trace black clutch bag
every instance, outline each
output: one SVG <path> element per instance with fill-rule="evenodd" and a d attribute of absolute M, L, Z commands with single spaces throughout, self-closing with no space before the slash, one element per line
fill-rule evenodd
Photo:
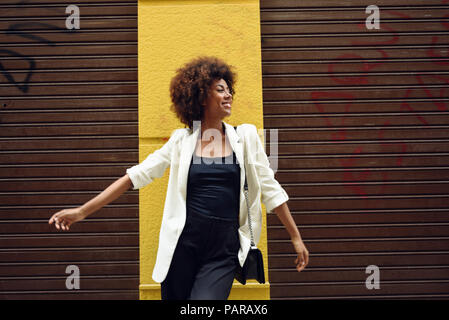
<path fill-rule="evenodd" d="M 246 201 L 248 216 L 250 233 L 251 237 L 251 246 L 246 259 L 243 266 L 238 265 L 235 277 L 236 280 L 245 285 L 247 280 L 251 279 L 255 279 L 260 283 L 265 283 L 265 279 L 262 254 L 255 244 L 254 239 L 252 228 L 251 218 L 249 206 L 248 195 L 248 188 L 246 176 L 245 176 L 244 193 Z"/>
<path fill-rule="evenodd" d="M 258 248 L 251 248 L 249 251 L 243 267 L 238 267 L 235 277 L 241 284 L 245 285 L 248 279 L 254 279 L 261 283 L 265 283 L 265 279 L 263 265 L 263 260 L 261 252 Z"/>

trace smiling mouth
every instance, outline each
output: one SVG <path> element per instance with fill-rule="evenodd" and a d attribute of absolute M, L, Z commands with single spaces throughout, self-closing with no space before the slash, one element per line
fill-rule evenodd
<path fill-rule="evenodd" d="M 227 108 L 231 108 L 231 104 L 229 103 L 224 103 L 223 106 Z"/>

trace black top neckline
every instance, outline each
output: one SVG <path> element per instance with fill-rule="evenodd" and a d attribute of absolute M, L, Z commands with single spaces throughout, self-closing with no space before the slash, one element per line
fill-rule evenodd
<path fill-rule="evenodd" d="M 196 158 L 209 159 L 223 159 L 231 157 L 234 155 L 234 152 L 233 152 L 226 156 L 210 157 L 200 156 L 196 155 L 196 152 L 193 153 L 193 154 Z"/>

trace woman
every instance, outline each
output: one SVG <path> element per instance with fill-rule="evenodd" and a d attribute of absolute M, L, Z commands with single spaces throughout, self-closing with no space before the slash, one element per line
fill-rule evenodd
<path fill-rule="evenodd" d="M 254 125 L 247 124 L 239 125 L 236 129 L 222 120 L 231 114 L 232 98 L 234 92 L 235 74 L 226 63 L 216 57 L 198 57 L 178 70 L 170 85 L 172 109 L 187 128 L 175 130 L 168 141 L 158 150 L 151 154 L 141 163 L 127 169 L 126 174 L 94 198 L 78 208 L 68 209 L 57 212 L 50 218 L 49 223 L 54 223 L 57 229 L 68 230 L 73 223 L 81 220 L 117 198 L 132 186 L 134 190 L 149 184 L 154 178 L 161 177 L 170 165 L 170 174 L 159 240 L 159 246 L 152 279 L 161 284 L 162 299 L 228 299 L 237 266 L 243 265 L 250 247 L 250 234 L 246 201 L 243 192 L 245 178 L 248 183 L 249 195 L 248 200 L 251 211 L 251 222 L 255 243 L 259 241 L 261 229 L 261 198 L 268 212 L 275 212 L 288 231 L 297 255 L 295 262 L 297 271 L 302 271 L 308 263 L 308 252 L 287 206 L 288 195 L 275 179 Z"/>

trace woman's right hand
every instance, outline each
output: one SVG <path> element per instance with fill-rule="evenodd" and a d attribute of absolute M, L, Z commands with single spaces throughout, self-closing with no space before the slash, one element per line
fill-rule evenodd
<path fill-rule="evenodd" d="M 55 223 L 55 227 L 59 230 L 61 229 L 67 231 L 73 223 L 83 220 L 85 217 L 80 207 L 76 207 L 78 208 L 65 209 L 60 211 L 56 213 L 50 218 L 48 223 L 51 224 Z"/>

